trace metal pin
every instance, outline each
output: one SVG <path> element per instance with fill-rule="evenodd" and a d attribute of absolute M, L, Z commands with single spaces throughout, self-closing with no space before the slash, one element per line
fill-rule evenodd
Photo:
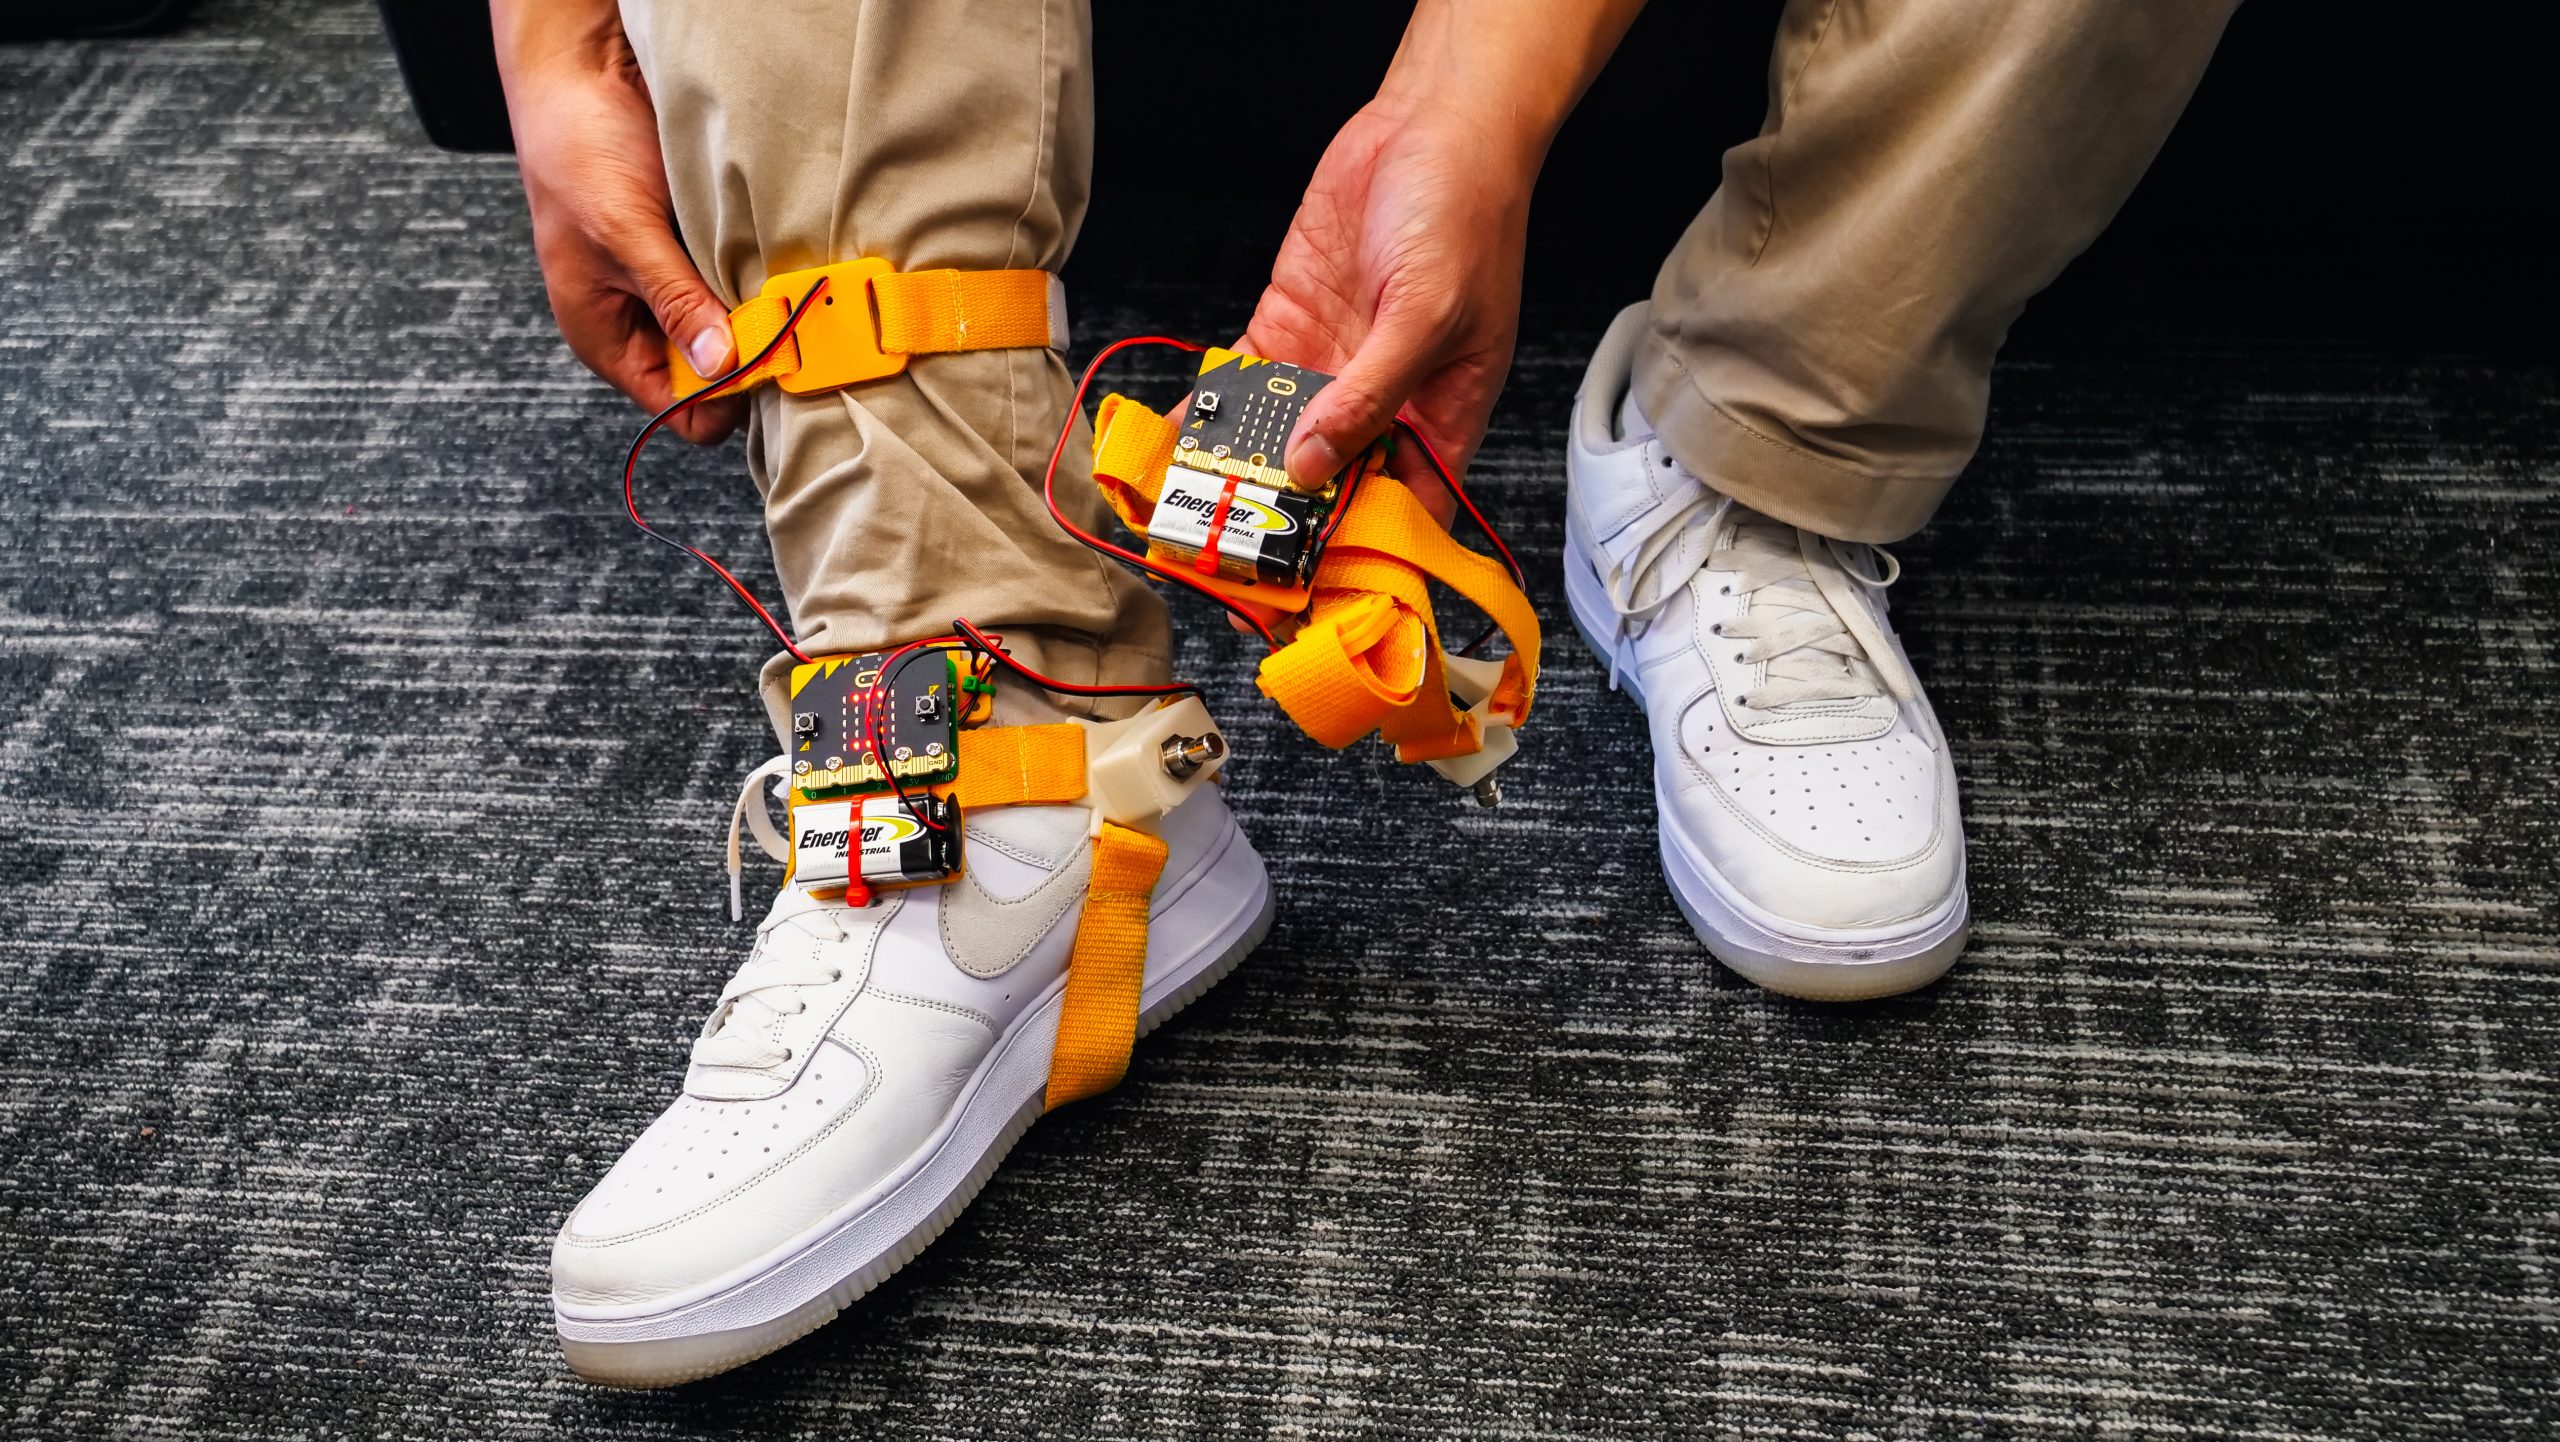
<path fill-rule="evenodd" d="M 1492 773 L 1481 778 L 1469 789 L 1480 808 L 1491 809 L 1501 805 L 1502 795 L 1498 781 Z"/>
<path fill-rule="evenodd" d="M 1177 780 L 1187 779 L 1203 767 L 1224 757 L 1227 750 L 1222 735 L 1212 732 L 1196 737 L 1169 736 L 1160 747 L 1161 762 L 1167 774 Z"/>

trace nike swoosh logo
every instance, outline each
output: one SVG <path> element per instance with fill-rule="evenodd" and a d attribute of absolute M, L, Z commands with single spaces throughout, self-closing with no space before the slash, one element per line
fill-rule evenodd
<path fill-rule="evenodd" d="M 974 872 L 964 868 L 962 877 L 945 889 L 940 910 L 940 930 L 945 952 L 962 971 L 981 978 L 1000 975 L 1019 963 L 1031 950 L 1079 907 L 1087 889 L 1091 852 L 1090 845 L 1080 847 L 1074 857 L 1030 892 L 1014 900 L 1000 900 L 987 891 Z"/>

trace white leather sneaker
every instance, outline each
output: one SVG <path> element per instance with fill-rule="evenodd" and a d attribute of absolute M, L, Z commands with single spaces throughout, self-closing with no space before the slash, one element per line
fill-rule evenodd
<path fill-rule="evenodd" d="M 1820 1000 L 1859 1000 L 1909 991 L 1942 976 L 1965 946 L 1969 916 L 1957 783 L 1942 732 L 1886 616 L 1884 593 L 1899 565 L 1880 549 L 1839 543 L 1767 518 L 1718 494 L 1669 456 L 1630 398 L 1630 371 L 1646 314 L 1642 304 L 1620 313 L 1593 359 L 1576 401 L 1568 450 L 1567 594 L 1580 633 L 1650 719 L 1662 862 L 1671 893 L 1711 953 L 1741 975 L 1776 992 Z"/>
<path fill-rule="evenodd" d="M 953 884 L 896 892 L 863 909 L 784 887 L 693 1049 L 683 1095 L 651 1125 L 569 1217 L 553 1246 L 553 1306 L 564 1355 L 580 1376 L 611 1385 L 658 1386 L 699 1378 L 766 1354 L 818 1327 L 916 1255 L 968 1204 L 1017 1138 L 1042 1113 L 1067 966 L 1091 865 L 1084 806 L 992 807 L 967 815 L 965 873 Z M 1223 977 L 1268 931 L 1274 903 L 1265 870 L 1214 787 L 1201 787 L 1161 821 L 1169 856 L 1153 895 L 1138 1030 L 1143 1035 Z M 752 790 L 783 772 L 779 761 L 749 778 Z"/>

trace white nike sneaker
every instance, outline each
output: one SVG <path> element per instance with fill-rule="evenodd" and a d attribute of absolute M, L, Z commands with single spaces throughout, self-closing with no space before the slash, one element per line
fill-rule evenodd
<path fill-rule="evenodd" d="M 785 885 L 694 1047 L 683 1095 L 651 1125 L 569 1217 L 553 1246 L 553 1309 L 566 1360 L 589 1381 L 646 1388 L 696 1379 L 764 1355 L 818 1327 L 915 1256 L 969 1203 L 1017 1138 L 1042 1114 L 1069 955 L 1088 884 L 1090 811 L 1080 805 L 973 809 L 966 819 L 966 869 L 955 883 L 895 892 L 859 909 Z M 1266 871 L 1214 787 L 1202 786 L 1161 821 L 1169 855 L 1153 895 L 1137 1033 L 1142 1036 L 1225 976 L 1267 933 L 1274 905 Z M 758 807 L 762 783 L 784 774 L 779 758 L 749 779 Z"/>
<path fill-rule="evenodd" d="M 1870 999 L 1920 988 L 1949 969 L 1966 943 L 1969 914 L 1957 783 L 1944 736 L 1886 616 L 1884 592 L 1900 568 L 1885 551 L 1832 541 L 1760 515 L 1715 492 L 1673 460 L 1630 397 L 1631 363 L 1646 321 L 1640 304 L 1619 314 L 1592 361 L 1576 401 L 1568 450 L 1567 594 L 1583 638 L 1650 718 L 1663 869 L 1674 898 L 1712 954 L 1747 979 L 1777 992 L 1819 1000 Z"/>

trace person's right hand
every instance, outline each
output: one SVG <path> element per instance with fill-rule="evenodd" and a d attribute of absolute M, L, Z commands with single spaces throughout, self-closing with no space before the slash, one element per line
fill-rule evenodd
<path fill-rule="evenodd" d="M 654 414 L 675 399 L 664 340 L 678 337 L 697 373 L 714 377 L 736 363 L 725 308 L 703 281 L 677 236 L 652 103 L 612 0 L 499 0 L 493 10 L 499 60 L 539 258 L 553 314 L 570 349 L 590 369 Z M 670 424 L 685 439 L 705 445 L 726 437 L 744 417 L 744 401 L 733 395 L 694 406 Z"/>

